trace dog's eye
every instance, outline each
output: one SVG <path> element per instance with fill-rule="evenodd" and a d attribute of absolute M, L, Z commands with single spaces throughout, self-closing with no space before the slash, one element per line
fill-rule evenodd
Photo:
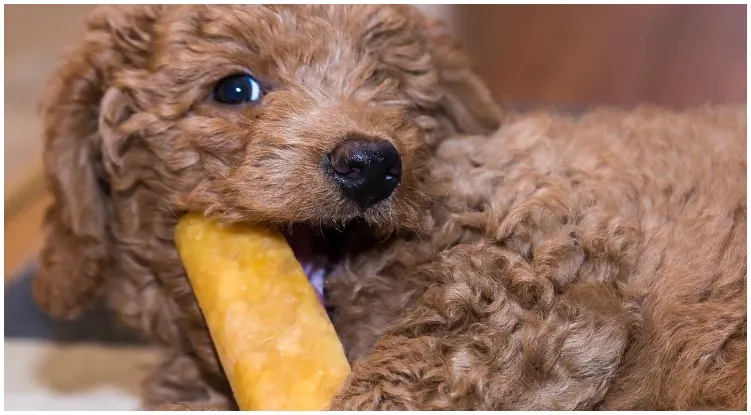
<path fill-rule="evenodd" d="M 249 75 L 233 75 L 225 78 L 219 81 L 214 90 L 213 96 L 216 101 L 227 104 L 239 104 L 249 102 L 257 102 L 263 97 L 263 91 L 259 83 Z"/>

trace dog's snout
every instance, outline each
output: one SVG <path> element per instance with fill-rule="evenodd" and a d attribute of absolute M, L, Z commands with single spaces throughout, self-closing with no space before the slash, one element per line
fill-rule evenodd
<path fill-rule="evenodd" d="M 402 163 L 398 150 L 389 142 L 383 139 L 356 134 L 348 134 L 328 156 L 332 179 L 338 184 L 345 196 L 356 203 L 364 210 L 376 203 L 390 196 L 400 182 L 402 170 Z"/>

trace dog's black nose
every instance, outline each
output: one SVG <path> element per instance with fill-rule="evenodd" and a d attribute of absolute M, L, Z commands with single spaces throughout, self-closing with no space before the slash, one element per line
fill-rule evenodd
<path fill-rule="evenodd" d="M 349 134 L 328 156 L 332 178 L 339 186 L 345 196 L 356 203 L 364 210 L 376 203 L 390 196 L 400 182 L 402 166 L 400 155 L 396 148 L 386 140 L 355 134 Z"/>

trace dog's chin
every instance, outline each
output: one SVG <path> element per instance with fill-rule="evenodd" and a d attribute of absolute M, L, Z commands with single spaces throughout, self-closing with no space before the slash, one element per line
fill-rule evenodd
<path fill-rule="evenodd" d="M 326 286 L 327 278 L 346 257 L 355 255 L 370 248 L 378 242 L 377 231 L 363 220 L 357 219 L 340 226 L 315 225 L 307 223 L 295 223 L 281 228 L 281 229 L 313 288 L 316 292 L 322 304 L 330 311 L 326 299 L 327 290 Z"/>

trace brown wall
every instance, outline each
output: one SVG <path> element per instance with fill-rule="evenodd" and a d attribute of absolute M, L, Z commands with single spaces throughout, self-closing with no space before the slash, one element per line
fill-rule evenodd
<path fill-rule="evenodd" d="M 624 105 L 647 102 L 671 106 L 700 105 L 708 101 L 746 103 L 746 5 L 468 5 L 455 7 L 453 18 L 458 37 L 471 53 L 478 68 L 499 99 L 517 102 L 564 104 L 601 104 Z"/>

